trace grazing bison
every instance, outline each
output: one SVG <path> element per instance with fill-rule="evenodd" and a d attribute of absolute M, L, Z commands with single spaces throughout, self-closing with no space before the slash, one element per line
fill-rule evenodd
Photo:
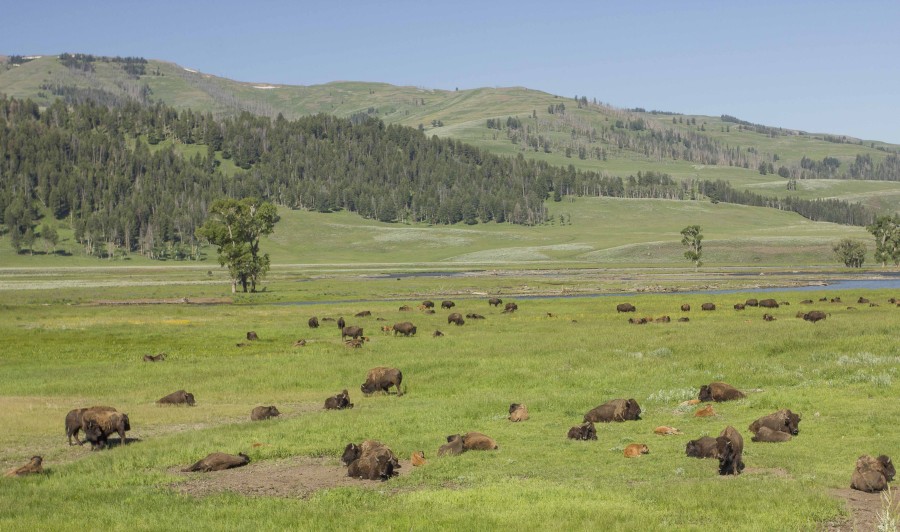
<path fill-rule="evenodd" d="M 171 404 L 176 405 L 185 404 L 189 406 L 195 406 L 195 398 L 193 394 L 185 391 L 186 390 L 178 390 L 167 395 L 156 401 L 157 404 Z"/>
<path fill-rule="evenodd" d="M 266 420 L 281 415 L 280 411 L 274 406 L 260 406 L 254 408 L 251 413 L 250 418 L 253 421 Z"/>
<path fill-rule="evenodd" d="M 680 308 L 681 311 L 686 312 L 690 311 L 691 310 L 691 306 L 688 304 L 682 304 Z"/>
<path fill-rule="evenodd" d="M 851 480 L 851 488 L 857 490 L 871 493 L 881 491 L 887 489 L 887 483 L 893 479 L 895 472 L 894 467 L 889 457 L 882 455 L 876 458 L 868 455 L 864 455 L 859 457 L 856 463 L 856 467 Z"/>
<path fill-rule="evenodd" d="M 460 313 L 453 313 L 448 316 L 447 321 L 448 324 L 452 323 L 458 326 L 464 325 L 465 321 Z"/>
<path fill-rule="evenodd" d="M 105 406 L 95 406 L 88 408 L 83 408 L 71 410 L 67 415 L 65 419 L 65 427 L 69 445 L 71 446 L 73 436 L 78 445 L 83 445 L 83 442 L 78 439 L 78 432 L 84 429 L 84 421 L 83 417 L 85 413 L 89 411 L 96 412 L 115 412 L 116 408 Z"/>
<path fill-rule="evenodd" d="M 437 454 L 440 456 L 448 455 L 453 456 L 461 454 L 465 449 L 462 435 L 458 434 L 447 436 L 447 443 L 441 446 L 438 450 Z"/>
<path fill-rule="evenodd" d="M 485 316 L 475 313 L 470 313 L 466 315 L 466 318 L 473 319 L 485 319 Z"/>
<path fill-rule="evenodd" d="M 751 307 L 755 307 L 759 306 L 759 304 L 758 300 L 754 298 L 750 298 L 745 301 L 744 305 L 747 306 Z"/>
<path fill-rule="evenodd" d="M 412 309 L 408 305 L 404 305 L 398 308 L 399 311 L 404 312 L 411 311 Z"/>
<path fill-rule="evenodd" d="M 704 385 L 700 387 L 698 399 L 702 402 L 714 401 L 719 402 L 740 399 L 745 397 L 745 394 L 728 384 L 721 382 L 713 382 L 708 385 Z"/>
<path fill-rule="evenodd" d="M 395 336 L 399 333 L 405 336 L 414 336 L 417 330 L 416 326 L 409 322 L 402 322 L 393 325 L 393 332 Z"/>
<path fill-rule="evenodd" d="M 643 454 L 649 454 L 649 449 L 647 445 L 634 443 L 626 446 L 623 453 L 626 458 L 640 457 Z"/>
<path fill-rule="evenodd" d="M 759 301 L 759 307 L 766 308 L 779 308 L 779 305 L 777 301 L 773 299 L 764 299 Z"/>
<path fill-rule="evenodd" d="M 706 311 L 712 311 L 716 310 L 716 308 L 715 304 L 711 303 L 703 303 L 701 306 L 701 310 Z"/>
<path fill-rule="evenodd" d="M 818 321 L 826 319 L 827 316 L 825 312 L 821 311 L 811 311 L 804 314 L 803 317 L 804 321 L 809 321 L 814 323 Z"/>
<path fill-rule="evenodd" d="M 434 308 L 435 305 L 433 301 L 427 300 L 420 305 L 421 308 L 426 309 L 430 309 Z"/>
<path fill-rule="evenodd" d="M 319 326 L 319 322 L 317 318 L 318 317 L 312 316 L 314 317 L 309 318 L 308 323 L 309 328 L 318 328 Z"/>
<path fill-rule="evenodd" d="M 355 314 L 355 317 L 368 317 L 372 315 L 371 311 L 365 310 L 366 311 L 361 311 Z"/>
<path fill-rule="evenodd" d="M 342 340 L 348 337 L 353 339 L 357 339 L 363 336 L 363 328 L 356 326 L 346 326 L 341 329 L 342 336 L 341 337 Z"/>
<path fill-rule="evenodd" d="M 742 460 L 743 444 L 743 439 L 739 432 L 733 427 L 728 425 L 716 439 L 717 449 L 717 453 L 719 461 L 719 475 L 739 475 L 744 468 L 744 464 Z"/>
<path fill-rule="evenodd" d="M 259 339 L 258 334 L 254 331 L 250 331 L 246 333 L 246 337 L 248 341 L 255 341 Z"/>
<path fill-rule="evenodd" d="M 108 437 L 114 433 L 118 434 L 120 439 L 120 443 L 124 445 L 126 443 L 125 432 L 131 429 L 128 415 L 115 411 L 95 411 L 87 410 L 83 416 L 83 427 L 86 441 L 90 442 L 93 450 L 102 449 L 107 446 Z"/>
<path fill-rule="evenodd" d="M 616 308 L 617 312 L 621 313 L 622 312 L 634 312 L 636 311 L 636 307 L 632 304 L 628 303 L 621 303 L 616 306 Z"/>
<path fill-rule="evenodd" d="M 160 353 L 156 355 L 152 355 L 148 354 L 143 355 L 142 360 L 146 362 L 151 362 L 164 361 L 166 358 L 166 353 Z"/>
<path fill-rule="evenodd" d="M 497 450 L 499 447 L 494 439 L 479 432 L 469 432 L 462 436 L 464 450 L 468 451 L 475 450 Z"/>
<path fill-rule="evenodd" d="M 582 441 L 597 440 L 597 433 L 596 428 L 593 422 L 588 421 L 576 426 L 570 428 L 567 435 L 568 439 L 580 440 Z"/>
<path fill-rule="evenodd" d="M 42 462 L 43 460 L 41 456 L 33 456 L 28 463 L 23 466 L 9 470 L 3 475 L 6 477 L 15 477 L 24 476 L 32 474 L 39 474 L 43 472 Z"/>
<path fill-rule="evenodd" d="M 583 422 L 602 422 L 622 422 L 628 420 L 640 420 L 641 409 L 635 399 L 614 399 L 596 407 L 584 415 Z"/>
<path fill-rule="evenodd" d="M 324 405 L 325 409 L 351 409 L 355 406 L 350 401 L 348 392 L 345 388 L 341 393 L 326 399 Z"/>
<path fill-rule="evenodd" d="M 421 451 L 416 451 L 411 454 L 410 461 L 414 467 L 418 467 L 423 465 L 427 463 L 425 457 L 424 452 L 420 450 Z"/>
<path fill-rule="evenodd" d="M 505 305 L 503 313 L 512 313 L 518 310 L 518 305 L 514 302 L 509 302 Z"/>
<path fill-rule="evenodd" d="M 446 301 L 442 301 L 441 306 L 442 309 L 449 309 L 454 308 L 455 304 L 454 302 L 449 300 L 444 300 Z"/>
<path fill-rule="evenodd" d="M 738 303 L 734 305 L 734 309 L 737 310 L 744 310 L 745 308 L 745 304 Z"/>
<path fill-rule="evenodd" d="M 512 403 L 509 408 L 509 414 L 508 419 L 513 422 L 518 422 L 528 420 L 529 418 L 528 410 L 526 405 L 522 404 Z"/>
<path fill-rule="evenodd" d="M 791 441 L 792 435 L 788 433 L 771 429 L 766 426 L 762 426 L 754 434 L 751 439 L 754 442 L 766 442 L 770 443 Z"/>
<path fill-rule="evenodd" d="M 717 449 L 717 443 L 716 439 L 705 435 L 704 437 L 694 440 L 689 441 L 686 446 L 685 452 L 688 457 L 703 458 L 718 458 Z"/>
<path fill-rule="evenodd" d="M 502 299 L 494 297 L 495 298 L 491 298 L 488 300 L 489 306 L 499 307 L 498 306 L 503 303 Z"/>
<path fill-rule="evenodd" d="M 343 317 L 339 317 L 336 323 L 338 328 L 342 330 L 346 325 L 346 323 Z"/>
<path fill-rule="evenodd" d="M 782 409 L 771 414 L 759 418 L 750 424 L 749 429 L 754 435 L 761 427 L 766 427 L 772 430 L 783 432 L 791 435 L 795 435 L 799 434 L 799 423 L 801 419 L 799 415 L 792 412 L 788 409 Z"/>
<path fill-rule="evenodd" d="M 208 455 L 192 465 L 182 470 L 182 472 L 204 472 L 219 471 L 243 466 L 249 463 L 250 459 L 246 454 L 242 453 L 235 455 L 220 452 L 216 452 Z"/>
<path fill-rule="evenodd" d="M 776 318 L 770 314 L 766 313 L 763 316 L 763 320 L 768 322 L 775 321 L 776 321 Z"/>
<path fill-rule="evenodd" d="M 379 391 L 383 391 L 387 394 L 390 387 L 395 387 L 398 396 L 402 395 L 401 385 L 402 381 L 402 374 L 399 369 L 386 367 L 377 367 L 369 370 L 366 377 L 366 381 L 360 387 L 361 391 L 366 395 Z"/>
<path fill-rule="evenodd" d="M 440 337 L 444 336 L 444 334 L 443 332 L 439 330 L 435 330 L 433 334 L 431 335 L 434 337 Z"/>

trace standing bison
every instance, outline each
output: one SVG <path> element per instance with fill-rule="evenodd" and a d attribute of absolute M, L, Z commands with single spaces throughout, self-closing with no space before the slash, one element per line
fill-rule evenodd
<path fill-rule="evenodd" d="M 514 302 L 509 302 L 505 304 L 504 313 L 512 313 L 518 310 L 518 305 Z"/>
<path fill-rule="evenodd" d="M 452 323 L 458 326 L 464 325 L 465 321 L 460 313 L 453 313 L 448 316 L 447 321 L 448 324 Z"/>
<path fill-rule="evenodd" d="M 434 308 L 435 305 L 433 301 L 427 300 L 420 305 L 420 309 L 430 309 Z"/>
<path fill-rule="evenodd" d="M 764 308 L 779 308 L 779 305 L 776 300 L 772 299 L 763 299 L 758 302 L 758 306 Z"/>
<path fill-rule="evenodd" d="M 442 309 L 449 309 L 454 308 L 455 304 L 454 302 L 449 300 L 444 300 L 446 301 L 442 301 L 441 306 Z"/>
<path fill-rule="evenodd" d="M 701 310 L 706 311 L 715 311 L 717 306 L 713 303 L 703 303 L 701 306 Z"/>
<path fill-rule="evenodd" d="M 749 307 L 758 307 L 759 305 L 759 301 L 754 298 L 750 298 L 752 299 L 747 299 L 744 304 Z"/>
<path fill-rule="evenodd" d="M 628 420 L 640 420 L 641 409 L 635 399 L 614 399 L 596 407 L 585 414 L 583 422 L 620 422 Z"/>
<path fill-rule="evenodd" d="M 716 439 L 716 446 L 719 463 L 719 475 L 739 475 L 744 468 L 744 464 L 742 460 L 743 444 L 743 439 L 739 432 L 731 426 L 727 426 Z"/>
<path fill-rule="evenodd" d="M 617 305 L 616 309 L 618 313 L 625 312 L 635 312 L 637 308 L 633 305 L 629 303 L 622 303 Z"/>
<path fill-rule="evenodd" d="M 280 416 L 280 411 L 274 406 L 260 406 L 254 408 L 251 413 L 250 420 L 255 421 L 266 420 L 275 417 Z"/>
<path fill-rule="evenodd" d="M 125 432 L 131 429 L 128 415 L 115 411 L 95 411 L 87 410 L 83 416 L 83 427 L 86 441 L 90 442 L 93 450 L 106 448 L 108 436 L 118 432 L 120 443 L 124 445 L 126 443 Z"/>
<path fill-rule="evenodd" d="M 346 325 L 346 323 L 343 317 L 339 317 L 336 323 L 338 328 L 342 330 Z"/>
<path fill-rule="evenodd" d="M 825 312 L 821 311 L 811 311 L 802 315 L 803 319 L 810 322 L 814 323 L 818 321 L 826 319 L 827 316 Z"/>
<path fill-rule="evenodd" d="M 358 339 L 363 336 L 363 328 L 356 326 L 346 326 L 341 329 L 342 334 L 341 338 L 342 340 L 348 337 L 354 339 Z"/>
<path fill-rule="evenodd" d="M 69 411 L 65 419 L 65 427 L 69 445 L 71 446 L 73 437 L 78 445 L 83 445 L 83 443 L 78 437 L 78 432 L 84 430 L 84 415 L 88 412 L 115 412 L 116 408 L 105 406 L 95 406 L 93 407 L 76 409 Z"/>
<path fill-rule="evenodd" d="M 720 402 L 744 398 L 745 394 L 728 384 L 720 382 L 713 382 L 708 385 L 704 385 L 700 387 L 698 399 L 702 402 L 706 402 L 711 401 Z"/>
<path fill-rule="evenodd" d="M 308 323 L 309 328 L 318 328 L 319 326 L 319 322 L 316 316 L 309 318 Z"/>
<path fill-rule="evenodd" d="M 360 389 L 366 396 L 378 391 L 383 391 L 387 394 L 390 387 L 395 387 L 397 395 L 402 395 L 401 385 L 402 381 L 402 374 L 399 369 L 386 367 L 377 367 L 369 370 L 366 377 L 366 381 L 361 385 Z"/>
<path fill-rule="evenodd" d="M 495 298 L 491 298 L 488 300 L 489 306 L 499 307 L 498 306 L 503 303 L 502 299 L 494 297 Z"/>
<path fill-rule="evenodd" d="M 395 336 L 399 333 L 405 336 L 415 335 L 417 330 L 416 326 L 409 322 L 402 322 L 393 325 L 393 332 Z"/>

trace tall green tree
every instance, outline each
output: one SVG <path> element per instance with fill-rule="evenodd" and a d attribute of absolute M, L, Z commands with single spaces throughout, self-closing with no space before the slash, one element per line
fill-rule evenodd
<path fill-rule="evenodd" d="M 893 216 L 883 215 L 876 218 L 874 222 L 865 228 L 875 237 L 875 261 L 881 263 L 884 268 L 889 260 L 895 264 L 900 263 L 900 215 L 894 214 Z"/>
<path fill-rule="evenodd" d="M 841 240 L 833 246 L 833 252 L 838 260 L 848 267 L 860 268 L 864 262 L 867 250 L 864 243 L 847 238 Z"/>
<path fill-rule="evenodd" d="M 682 239 L 681 243 L 689 248 L 684 254 L 685 258 L 693 262 L 695 266 L 695 270 L 699 268 L 702 264 L 702 241 L 703 237 L 700 225 L 690 225 L 681 230 Z"/>
<path fill-rule="evenodd" d="M 261 237 L 273 233 L 275 224 L 280 220 L 275 206 L 268 202 L 261 202 L 255 198 L 246 198 L 239 200 L 230 198 L 217 200 L 210 206 L 208 218 L 196 233 L 218 248 L 218 258 L 220 265 L 228 268 L 232 283 L 232 293 L 236 292 L 237 284 L 241 285 L 244 292 L 255 292 L 257 284 L 269 270 L 270 262 L 268 254 L 260 254 L 259 242 Z"/>

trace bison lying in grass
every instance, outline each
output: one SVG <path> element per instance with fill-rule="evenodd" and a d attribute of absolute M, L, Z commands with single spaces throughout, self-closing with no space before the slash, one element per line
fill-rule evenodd
<path fill-rule="evenodd" d="M 438 451 L 438 456 L 449 455 L 457 455 L 467 451 L 478 450 L 497 450 L 499 447 L 494 439 L 479 432 L 470 432 L 463 435 L 457 434 L 446 436 L 447 444 L 442 445 Z"/>
<path fill-rule="evenodd" d="M 620 422 L 628 420 L 640 420 L 641 408 L 633 397 L 632 399 L 615 399 L 598 406 L 586 413 L 583 419 L 584 422 Z"/>
<path fill-rule="evenodd" d="M 160 353 L 156 355 L 152 355 L 148 354 L 143 355 L 142 360 L 146 362 L 151 362 L 164 361 L 166 358 L 166 353 Z"/>
<path fill-rule="evenodd" d="M 456 434 L 447 437 L 447 443 L 441 446 L 437 451 L 438 456 L 442 456 L 446 455 L 453 456 L 460 454 L 464 451 L 463 440 L 462 435 Z"/>
<path fill-rule="evenodd" d="M 701 385 L 698 398 L 702 402 L 706 402 L 711 401 L 720 402 L 744 398 L 745 394 L 728 384 L 721 382 L 713 382 L 708 385 Z"/>
<path fill-rule="evenodd" d="M 525 404 L 520 404 L 514 403 L 509 406 L 509 414 L 508 419 L 513 422 L 518 422 L 528 420 L 529 418 L 527 407 Z"/>
<path fill-rule="evenodd" d="M 17 477 L 35 474 L 39 474 L 43 472 L 42 462 L 43 460 L 41 456 L 33 456 L 28 463 L 23 466 L 9 470 L 3 475 L 6 477 Z"/>
<path fill-rule="evenodd" d="M 195 406 L 195 399 L 193 394 L 185 391 L 186 390 L 179 390 L 159 399 L 156 402 L 161 405 L 180 405 L 185 404 L 189 406 Z"/>
<path fill-rule="evenodd" d="M 827 315 L 825 312 L 819 311 L 811 311 L 804 314 L 803 317 L 804 321 L 809 321 L 814 323 L 818 321 L 826 319 Z"/>
<path fill-rule="evenodd" d="M 396 470 L 400 468 L 399 461 L 389 447 L 375 440 L 366 440 L 358 445 L 350 443 L 346 446 L 341 459 L 344 464 L 348 466 L 348 477 L 370 480 L 387 480 L 397 474 Z"/>
<path fill-rule="evenodd" d="M 182 472 L 204 472 L 219 471 L 243 466 L 249 463 L 250 459 L 246 454 L 242 453 L 235 455 L 220 452 L 216 452 L 208 455 L 192 465 L 182 470 Z"/>
<path fill-rule="evenodd" d="M 309 328 L 318 328 L 319 326 L 319 322 L 316 316 L 309 318 L 308 323 Z"/>
<path fill-rule="evenodd" d="M 280 416 L 280 411 L 274 406 L 258 406 L 253 409 L 250 417 L 252 421 L 266 420 L 275 417 Z"/>
<path fill-rule="evenodd" d="M 576 426 L 570 428 L 567 435 L 568 439 L 580 440 L 582 441 L 597 440 L 597 433 L 596 428 L 593 422 L 588 421 Z"/>
<path fill-rule="evenodd" d="M 355 406 L 350 401 L 348 392 L 345 388 L 341 393 L 326 399 L 324 405 L 325 409 L 351 409 Z"/>
<path fill-rule="evenodd" d="M 705 436 L 698 439 L 689 441 L 686 446 L 685 452 L 688 457 L 703 458 L 718 458 L 717 449 L 717 442 L 716 438 Z"/>
<path fill-rule="evenodd" d="M 448 324 L 452 323 L 458 326 L 464 325 L 465 321 L 460 313 L 453 313 L 448 316 L 447 321 Z"/>
<path fill-rule="evenodd" d="M 888 482 L 892 481 L 895 475 L 895 468 L 890 458 L 885 455 L 881 455 L 876 458 L 868 455 L 863 455 L 857 460 L 856 467 L 851 480 L 851 488 L 857 490 L 871 493 L 886 490 Z"/>
<path fill-rule="evenodd" d="M 369 370 L 366 377 L 366 381 L 361 385 L 360 389 L 365 395 L 369 395 L 378 391 L 383 391 L 387 394 L 390 387 L 395 387 L 398 396 L 402 394 L 401 386 L 402 380 L 402 373 L 399 369 L 386 367 L 377 367 Z"/>
<path fill-rule="evenodd" d="M 760 418 L 750 424 L 749 429 L 752 433 L 756 434 L 760 429 L 764 427 L 774 431 L 782 432 L 790 436 L 799 434 L 799 429 L 798 425 L 801 420 L 800 416 L 787 409 L 781 409 L 781 410 Z"/>

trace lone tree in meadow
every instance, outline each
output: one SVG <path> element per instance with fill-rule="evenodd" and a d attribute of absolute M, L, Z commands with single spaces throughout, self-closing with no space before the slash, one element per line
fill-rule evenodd
<path fill-rule="evenodd" d="M 695 270 L 699 268 L 702 264 L 702 241 L 703 237 L 700 225 L 692 225 L 684 228 L 681 232 L 683 237 L 681 243 L 689 248 L 684 254 L 685 258 L 693 262 L 695 266 Z"/>
<path fill-rule="evenodd" d="M 883 215 L 877 217 L 875 221 L 865 228 L 875 237 L 875 261 L 881 263 L 884 268 L 889 261 L 896 265 L 900 263 L 900 215 L 895 214 L 892 216 Z"/>
<path fill-rule="evenodd" d="M 232 293 L 236 292 L 237 284 L 240 283 L 244 292 L 255 292 L 257 282 L 263 278 L 269 269 L 270 263 L 268 254 L 259 255 L 259 241 L 262 236 L 270 234 L 274 231 L 274 225 L 280 220 L 275 206 L 268 202 L 261 202 L 255 198 L 246 198 L 239 200 L 229 198 L 217 200 L 211 205 L 206 222 L 197 230 L 197 234 L 217 247 L 219 264 L 227 267 L 232 280 Z"/>
<path fill-rule="evenodd" d="M 848 267 L 861 268 L 864 262 L 867 250 L 864 243 L 847 238 L 844 238 L 834 245 L 833 250 L 835 255 L 838 260 Z"/>

